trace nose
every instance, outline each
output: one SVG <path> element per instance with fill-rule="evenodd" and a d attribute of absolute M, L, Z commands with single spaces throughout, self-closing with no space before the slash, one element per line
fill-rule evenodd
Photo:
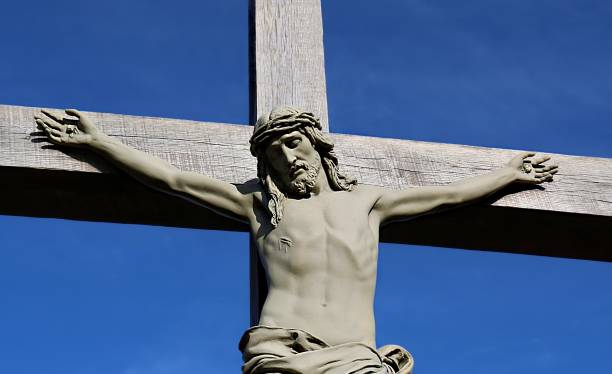
<path fill-rule="evenodd" d="M 283 147 L 282 151 L 284 160 L 285 160 L 288 166 L 294 165 L 293 164 L 297 158 L 296 157 L 291 149 L 287 147 Z"/>

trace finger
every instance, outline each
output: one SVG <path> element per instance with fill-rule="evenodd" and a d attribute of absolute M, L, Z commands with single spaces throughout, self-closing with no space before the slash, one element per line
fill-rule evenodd
<path fill-rule="evenodd" d="M 48 137 L 56 143 L 62 143 L 62 141 L 61 137 L 50 133 L 49 132 Z"/>
<path fill-rule="evenodd" d="M 541 156 L 543 157 L 534 158 L 532 161 L 533 164 L 540 164 L 545 162 L 551 159 L 551 157 L 549 156 Z"/>
<path fill-rule="evenodd" d="M 41 119 L 44 124 L 48 126 L 57 130 L 62 131 L 63 129 L 62 125 L 53 120 L 45 118 L 43 119 Z"/>
<path fill-rule="evenodd" d="M 67 114 L 76 117 L 80 119 L 81 118 L 81 114 L 78 110 L 74 109 L 66 109 L 65 112 Z"/>
<path fill-rule="evenodd" d="M 50 127 L 45 124 L 43 120 L 39 119 L 35 122 L 37 122 L 38 127 L 46 133 L 50 128 Z"/>
<path fill-rule="evenodd" d="M 44 127 L 44 131 L 50 136 L 53 135 L 61 138 L 62 134 L 62 132 L 58 130 L 45 125 Z"/>
<path fill-rule="evenodd" d="M 45 126 L 44 129 L 47 139 L 51 140 L 53 142 L 58 144 L 62 142 L 61 134 L 57 131 Z"/>
<path fill-rule="evenodd" d="M 529 160 L 525 160 L 526 158 L 535 156 L 535 153 L 533 152 L 523 152 L 518 156 L 521 157 L 524 161 L 525 162 L 530 162 Z"/>
<path fill-rule="evenodd" d="M 554 175 L 558 173 L 558 171 L 557 169 L 553 169 L 545 172 L 538 171 L 535 176 L 537 177 L 544 178 L 552 177 Z"/>
<path fill-rule="evenodd" d="M 41 121 L 48 124 L 48 125 L 58 127 L 56 126 L 61 126 L 61 124 L 54 120 L 55 119 L 39 116 L 41 115 L 35 115 L 34 117 L 35 121 Z"/>
<path fill-rule="evenodd" d="M 538 172 L 541 173 L 548 172 L 553 170 L 557 170 L 557 166 L 555 165 L 541 165 L 537 166 L 535 165 L 533 166 L 538 168 Z"/>
<path fill-rule="evenodd" d="M 35 116 L 35 121 L 38 129 L 43 129 L 43 125 L 44 123 L 40 118 L 36 117 Z"/>
<path fill-rule="evenodd" d="M 558 168 L 558 166 L 556 165 L 549 165 L 547 166 L 540 166 L 542 167 L 541 171 L 548 171 L 557 170 Z"/>
<path fill-rule="evenodd" d="M 79 121 L 78 119 L 69 118 L 65 117 L 61 117 L 53 113 L 43 109 L 43 110 L 40 111 L 42 112 L 53 120 L 63 125 L 77 125 Z"/>
<path fill-rule="evenodd" d="M 553 175 L 548 173 L 538 178 L 536 178 L 538 181 L 538 183 L 546 182 L 554 180 L 553 179 Z"/>
<path fill-rule="evenodd" d="M 52 128 L 42 119 L 38 118 L 37 120 L 36 118 L 37 127 L 40 129 L 44 130 L 48 128 Z"/>
<path fill-rule="evenodd" d="M 545 165 L 541 163 L 539 164 L 535 164 L 531 165 L 535 168 L 538 168 L 538 171 L 546 171 L 554 169 L 558 167 L 557 165 Z"/>
<path fill-rule="evenodd" d="M 46 116 L 59 123 L 62 123 L 63 118 L 51 112 L 44 109 L 42 109 L 41 112 L 46 115 Z"/>

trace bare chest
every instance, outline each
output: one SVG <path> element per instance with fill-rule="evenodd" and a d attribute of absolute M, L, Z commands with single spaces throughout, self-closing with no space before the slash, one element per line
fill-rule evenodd
<path fill-rule="evenodd" d="M 340 276 L 353 277 L 357 274 L 371 273 L 369 267 L 376 266 L 378 227 L 371 227 L 368 202 L 360 200 L 348 192 L 331 194 L 323 197 L 287 201 L 284 207 L 283 218 L 277 227 L 257 238 L 259 250 L 271 276 L 276 271 L 289 272 L 295 275 L 325 272 Z"/>

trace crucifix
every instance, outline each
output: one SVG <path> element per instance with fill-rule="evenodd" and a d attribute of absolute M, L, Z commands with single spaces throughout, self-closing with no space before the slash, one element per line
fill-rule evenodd
<path fill-rule="evenodd" d="M 545 189 L 518 189 L 505 197 L 495 196 L 483 204 L 386 226 L 381 233 L 381 239 L 387 241 L 506 251 L 578 258 L 609 260 L 611 256 L 606 251 L 611 212 L 610 179 L 605 173 L 594 173 L 593 170 L 609 170 L 612 162 L 605 159 L 562 156 L 554 156 L 561 166 L 563 183 L 552 184 Z M 2 135 L 2 172 L 6 179 L 21 183 L 1 186 L 10 200 L 3 201 L 1 213 L 211 228 L 244 230 L 245 226 L 175 199 L 159 195 L 131 182 L 107 164 L 84 153 L 67 151 L 68 155 L 34 147 L 23 135 L 31 132 L 33 116 L 37 108 L 4 107 L 0 118 Z M 317 1 L 286 2 L 252 1 L 251 6 L 251 122 L 277 105 L 290 104 L 317 113 L 324 127 L 327 123 L 320 6 Z M 513 152 L 489 149 L 341 135 L 332 135 L 343 170 L 365 184 L 382 186 L 398 190 L 413 186 L 442 184 L 500 166 Z M 125 143 L 165 159 L 185 170 L 198 172 L 230 183 L 241 183 L 256 175 L 255 161 L 250 157 L 247 143 L 251 130 L 245 127 L 216 124 L 201 125 L 194 122 L 93 114 L 95 122 L 104 124 L 104 131 Z M 266 291 L 258 267 L 258 259 L 252 251 L 252 319 L 256 322 Z M 533 237 L 524 234 L 525 227 L 537 226 L 556 232 L 554 237 Z M 79 195 L 79 188 L 85 185 L 98 188 L 87 196 Z M 74 197 L 84 202 L 77 207 L 67 203 Z"/>

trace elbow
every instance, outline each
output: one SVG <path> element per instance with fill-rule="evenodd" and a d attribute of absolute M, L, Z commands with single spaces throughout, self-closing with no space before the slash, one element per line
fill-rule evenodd
<path fill-rule="evenodd" d="M 445 205 L 459 205 L 467 202 L 468 200 L 463 192 L 458 189 L 451 189 L 446 195 L 445 202 L 444 206 Z"/>
<path fill-rule="evenodd" d="M 181 192 L 185 187 L 178 170 L 169 170 L 163 177 L 160 181 L 161 187 L 168 190 L 177 192 Z"/>

